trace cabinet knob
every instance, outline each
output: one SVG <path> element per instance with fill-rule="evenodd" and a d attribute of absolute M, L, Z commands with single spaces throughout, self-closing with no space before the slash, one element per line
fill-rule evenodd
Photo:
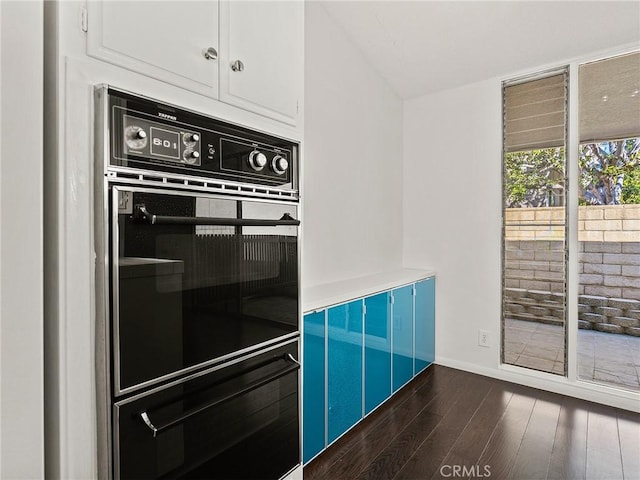
<path fill-rule="evenodd" d="M 208 60 L 217 60 L 218 54 L 217 50 L 212 47 L 206 48 L 208 49 L 203 50 L 203 56 Z"/>
<path fill-rule="evenodd" d="M 242 61 L 240 60 L 235 60 L 235 61 L 231 63 L 231 69 L 235 72 L 242 72 L 244 69 L 244 65 Z"/>

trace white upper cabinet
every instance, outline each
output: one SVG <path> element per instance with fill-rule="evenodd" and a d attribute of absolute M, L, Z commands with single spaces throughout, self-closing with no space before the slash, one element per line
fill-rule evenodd
<path fill-rule="evenodd" d="M 304 5 L 302 1 L 222 1 L 220 5 L 220 38 L 221 44 L 220 85 L 220 100 L 294 125 L 298 114 L 298 101 L 301 95 L 302 75 Z"/>
<path fill-rule="evenodd" d="M 87 53 L 92 56 L 166 82 L 216 98 L 218 97 L 218 59 L 206 59 L 204 52 L 210 48 L 219 51 L 218 25 L 219 21 L 219 6 L 217 1 L 196 2 L 182 1 L 106 1 L 87 1 L 88 24 L 87 39 Z"/>
<path fill-rule="evenodd" d="M 304 5 L 303 1 L 171 1 L 103 1 L 87 1 L 87 53 L 91 56 L 288 124 L 296 125 L 299 114 L 298 103 L 301 99 L 303 80 L 303 43 Z"/>

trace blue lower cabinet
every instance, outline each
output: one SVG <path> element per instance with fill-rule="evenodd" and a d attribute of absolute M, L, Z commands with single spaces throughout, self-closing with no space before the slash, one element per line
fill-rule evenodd
<path fill-rule="evenodd" d="M 435 277 L 411 284 L 304 315 L 303 325 L 303 460 L 305 464 L 387 399 L 435 360 Z"/>
<path fill-rule="evenodd" d="M 435 360 L 435 278 L 433 277 L 416 283 L 415 310 L 415 374 L 419 373 Z"/>
<path fill-rule="evenodd" d="M 326 310 L 311 313 L 304 316 L 304 338 L 303 375 L 304 386 L 303 395 L 303 462 L 307 462 L 325 448 L 325 417 L 326 413 L 325 396 L 325 318 Z"/>
<path fill-rule="evenodd" d="M 365 298 L 365 355 L 364 363 L 365 367 L 365 414 L 369 413 L 391 395 L 391 330 L 390 293 L 386 292 Z"/>
<path fill-rule="evenodd" d="M 328 349 L 327 353 L 328 397 L 328 443 L 332 442 L 363 417 L 362 398 L 363 326 L 363 300 L 357 300 L 352 302 L 334 307 L 328 309 Z"/>
<path fill-rule="evenodd" d="M 392 309 L 393 313 L 392 320 L 392 388 L 394 392 L 410 380 L 413 374 L 413 285 L 409 285 L 392 291 L 393 301 Z"/>

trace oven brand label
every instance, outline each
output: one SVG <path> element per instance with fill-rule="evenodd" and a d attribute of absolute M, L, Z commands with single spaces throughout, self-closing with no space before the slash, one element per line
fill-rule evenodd
<path fill-rule="evenodd" d="M 160 112 L 158 112 L 158 115 L 159 117 L 169 119 L 175 121 L 177 120 L 177 117 L 175 116 Z"/>

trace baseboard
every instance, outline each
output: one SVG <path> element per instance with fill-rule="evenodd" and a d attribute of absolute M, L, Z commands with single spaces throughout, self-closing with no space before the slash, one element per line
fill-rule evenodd
<path fill-rule="evenodd" d="M 506 381 L 577 398 L 640 413 L 640 392 L 633 392 L 599 384 L 582 381 L 572 382 L 566 378 L 537 371 L 509 365 L 503 365 L 497 368 L 489 368 L 470 363 L 443 357 L 436 357 L 436 364 Z"/>

